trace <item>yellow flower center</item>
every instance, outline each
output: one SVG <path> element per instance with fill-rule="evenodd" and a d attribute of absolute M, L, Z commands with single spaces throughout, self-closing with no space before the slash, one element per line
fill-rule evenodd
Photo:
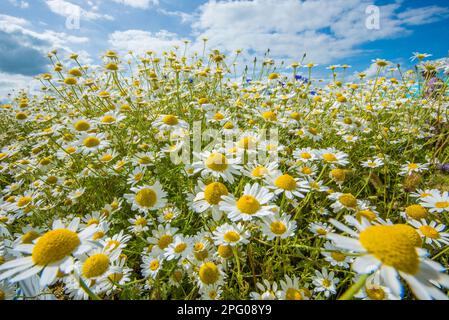
<path fill-rule="evenodd" d="M 32 252 L 32 259 L 35 265 L 44 266 L 57 262 L 70 255 L 78 246 L 81 243 L 77 233 L 67 229 L 58 229 L 49 231 L 39 238 Z"/>
<path fill-rule="evenodd" d="M 226 129 L 233 129 L 234 127 L 234 125 L 230 122 L 228 122 L 224 124 L 223 128 Z"/>
<path fill-rule="evenodd" d="M 172 126 L 178 124 L 178 118 L 176 116 L 172 115 L 165 115 L 162 120 L 164 124 Z"/>
<path fill-rule="evenodd" d="M 57 181 L 58 180 L 56 176 L 49 176 L 48 178 L 47 176 L 46 183 L 51 184 L 55 184 Z"/>
<path fill-rule="evenodd" d="M 141 217 L 137 219 L 136 218 L 135 225 L 142 226 L 146 226 L 147 224 L 147 220 L 145 218 Z"/>
<path fill-rule="evenodd" d="M 286 292 L 285 299 L 288 300 L 303 300 L 303 296 L 300 291 L 294 288 L 288 288 Z"/>
<path fill-rule="evenodd" d="M 96 137 L 92 136 L 85 138 L 83 142 L 84 146 L 88 148 L 93 148 L 99 145 L 100 144 L 100 140 Z"/>
<path fill-rule="evenodd" d="M 343 253 L 334 251 L 332 253 L 331 251 L 331 256 L 335 261 L 339 262 L 344 261 L 346 257 Z"/>
<path fill-rule="evenodd" d="M 219 270 L 215 263 L 211 262 L 207 262 L 203 264 L 202 265 L 199 270 L 199 277 L 202 282 L 208 285 L 209 285 L 213 284 L 217 282 L 219 278 Z"/>
<path fill-rule="evenodd" d="M 331 153 L 324 153 L 326 154 L 322 154 L 324 155 L 322 156 L 325 162 L 330 162 L 330 163 L 338 161 L 337 160 L 337 159 L 335 155 Z"/>
<path fill-rule="evenodd" d="M 144 188 L 137 192 L 135 196 L 135 200 L 136 202 L 139 206 L 149 208 L 154 206 L 157 200 L 157 196 L 155 192 L 151 189 L 149 188 Z"/>
<path fill-rule="evenodd" d="M 281 189 L 290 191 L 295 189 L 297 184 L 295 179 L 291 176 L 289 174 L 285 174 L 280 176 L 274 181 L 275 186 Z"/>
<path fill-rule="evenodd" d="M 312 169 L 309 167 L 306 166 L 301 168 L 301 173 L 308 175 L 312 173 Z"/>
<path fill-rule="evenodd" d="M 220 257 L 225 259 L 228 258 L 232 257 L 233 255 L 232 247 L 228 245 L 219 245 L 217 250 Z"/>
<path fill-rule="evenodd" d="M 170 235 L 166 234 L 161 236 L 158 241 L 158 246 L 160 249 L 164 249 L 168 247 L 173 241 L 173 237 Z"/>
<path fill-rule="evenodd" d="M 108 161 L 112 160 L 113 156 L 110 154 L 105 154 L 99 159 L 103 162 L 110 162 Z"/>
<path fill-rule="evenodd" d="M 277 117 L 275 112 L 271 111 L 267 111 L 262 114 L 262 115 L 265 120 L 272 121 L 276 121 Z"/>
<path fill-rule="evenodd" d="M 216 120 L 222 120 L 224 119 L 224 115 L 218 112 L 214 115 L 213 119 L 214 118 Z"/>
<path fill-rule="evenodd" d="M 108 279 L 116 283 L 119 283 L 120 281 L 123 277 L 123 273 L 113 273 L 108 276 Z"/>
<path fill-rule="evenodd" d="M 90 126 L 89 122 L 88 122 L 84 120 L 80 120 L 75 123 L 74 128 L 78 131 L 85 131 L 89 130 L 91 126 Z"/>
<path fill-rule="evenodd" d="M 203 243 L 202 242 L 198 242 L 194 244 L 194 250 L 197 251 L 202 251 L 204 248 L 205 247 Z"/>
<path fill-rule="evenodd" d="M 410 163 L 409 165 L 408 163 L 408 168 L 409 170 L 413 170 L 418 168 L 418 165 L 415 163 Z"/>
<path fill-rule="evenodd" d="M 19 199 L 17 203 L 17 206 L 21 208 L 22 207 L 26 206 L 32 201 L 32 197 L 28 196 L 24 196 L 20 198 Z"/>
<path fill-rule="evenodd" d="M 336 168 L 336 169 L 331 170 L 330 174 L 332 178 L 336 180 L 337 181 L 341 182 L 345 180 L 346 176 L 345 170 Z"/>
<path fill-rule="evenodd" d="M 218 153 L 213 153 L 206 159 L 205 164 L 208 168 L 214 171 L 222 172 L 226 170 L 228 167 L 228 162 L 224 154 Z"/>
<path fill-rule="evenodd" d="M 76 148 L 74 147 L 67 147 L 65 151 L 70 154 L 74 153 L 75 151 L 76 153 Z"/>
<path fill-rule="evenodd" d="M 251 215 L 255 213 L 259 210 L 261 206 L 259 202 L 255 197 L 248 195 L 242 195 L 237 202 L 237 208 L 243 213 Z"/>
<path fill-rule="evenodd" d="M 92 278 L 100 276 L 104 274 L 109 268 L 109 266 L 110 260 L 108 256 L 102 253 L 98 253 L 93 255 L 88 258 L 87 258 L 82 267 L 82 273 L 87 279 Z"/>
<path fill-rule="evenodd" d="M 16 113 L 16 119 L 19 120 L 24 120 L 28 118 L 28 115 L 24 112 L 20 112 Z"/>
<path fill-rule="evenodd" d="M 281 235 L 285 233 L 287 229 L 286 225 L 281 221 L 275 221 L 270 224 L 270 229 L 273 233 L 277 235 Z"/>
<path fill-rule="evenodd" d="M 100 221 L 98 220 L 100 219 L 92 218 L 87 222 L 87 223 L 88 226 L 93 225 L 98 225 Z"/>
<path fill-rule="evenodd" d="M 304 159 L 310 159 L 312 157 L 310 153 L 306 152 L 302 152 L 300 155 L 301 158 Z"/>
<path fill-rule="evenodd" d="M 361 210 L 357 212 L 356 217 L 357 220 L 360 221 L 362 220 L 362 217 L 368 219 L 366 220 L 373 221 L 377 217 L 375 213 L 373 211 L 369 210 Z"/>
<path fill-rule="evenodd" d="M 435 207 L 441 209 L 448 208 L 449 206 L 449 202 L 447 201 L 443 201 L 441 202 L 437 202 L 435 203 Z"/>
<path fill-rule="evenodd" d="M 237 144 L 239 147 L 245 149 L 254 148 L 254 147 L 256 143 L 255 139 L 252 137 L 245 137 L 241 139 L 240 139 Z"/>
<path fill-rule="evenodd" d="M 346 207 L 351 208 L 355 208 L 357 205 L 357 200 L 352 194 L 348 193 L 344 194 L 343 193 L 340 197 L 339 195 L 339 202 Z"/>
<path fill-rule="evenodd" d="M 410 274 L 416 274 L 419 270 L 419 259 L 416 248 L 417 248 L 416 237 L 420 237 L 412 227 L 405 225 L 377 225 L 375 226 L 369 226 L 361 232 L 359 237 L 361 245 L 371 254 L 372 254 L 384 264 L 393 267 L 398 270 Z M 412 236 L 416 239 L 412 239 L 411 234 L 415 234 Z"/>
<path fill-rule="evenodd" d="M 180 253 L 184 251 L 186 249 L 187 245 L 186 243 L 180 243 L 176 245 L 174 249 L 175 254 L 176 253 Z"/>
<path fill-rule="evenodd" d="M 379 287 L 380 288 L 376 288 L 372 287 L 374 288 L 365 288 L 366 293 L 369 298 L 373 300 L 384 300 L 385 296 L 385 293 L 383 289 Z"/>
<path fill-rule="evenodd" d="M 268 169 L 263 166 L 258 166 L 252 170 L 252 176 L 257 177 L 255 178 L 260 178 L 264 176 L 268 173 Z"/>
<path fill-rule="evenodd" d="M 322 284 L 323 286 L 327 288 L 331 286 L 331 281 L 328 279 L 323 279 Z"/>
<path fill-rule="evenodd" d="M 440 236 L 439 232 L 434 228 L 430 226 L 426 225 L 422 225 L 419 229 L 422 233 L 425 236 L 432 239 L 438 239 Z"/>
<path fill-rule="evenodd" d="M 36 239 L 40 236 L 36 231 L 33 230 L 26 233 L 21 237 L 22 243 L 26 244 L 30 244 Z"/>
<path fill-rule="evenodd" d="M 221 197 L 229 194 L 226 186 L 223 184 L 219 182 L 212 182 L 205 187 L 204 194 L 205 199 L 208 203 L 212 205 L 216 205 L 221 201 Z"/>
<path fill-rule="evenodd" d="M 101 120 L 102 123 L 106 123 L 108 124 L 112 123 L 116 121 L 116 118 L 110 115 L 105 115 L 107 116 L 104 116 Z"/>
<path fill-rule="evenodd" d="M 230 242 L 232 243 L 236 242 L 240 240 L 240 234 L 232 230 L 230 230 L 225 233 L 223 237 L 226 242 Z"/>
<path fill-rule="evenodd" d="M 416 205 L 411 205 L 406 208 L 405 211 L 406 215 L 416 220 L 419 220 L 427 217 L 428 213 L 427 209 L 420 205 L 418 204 L 414 204 Z"/>
<path fill-rule="evenodd" d="M 93 240 L 98 240 L 104 237 L 105 234 L 103 233 L 105 232 L 100 231 L 96 232 L 93 236 Z"/>
<path fill-rule="evenodd" d="M 154 261 L 153 259 L 150 263 L 149 267 L 151 271 L 155 271 L 159 268 L 159 264 L 160 265 L 158 260 L 156 258 Z"/>

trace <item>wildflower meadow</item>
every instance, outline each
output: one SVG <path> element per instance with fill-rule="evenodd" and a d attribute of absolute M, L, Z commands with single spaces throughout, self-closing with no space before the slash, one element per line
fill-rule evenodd
<path fill-rule="evenodd" d="M 0 109 L 0 299 L 75 299 L 110 300 L 129 299 L 286 300 L 361 299 L 366 300 L 447 299 L 449 244 L 449 106 L 447 62 L 428 60 L 428 54 L 414 53 L 415 67 L 404 71 L 401 66 L 382 59 L 373 60 L 374 76 L 360 73 L 350 78 L 349 65 L 330 65 L 326 81 L 314 76 L 315 64 L 299 60 L 287 66 L 265 55 L 243 69 L 239 50 L 228 54 L 206 48 L 201 52 L 185 50 L 120 54 L 112 50 L 101 54 L 102 64 L 98 69 L 81 63 L 77 54 L 63 55 L 55 50 L 47 54 L 53 71 L 39 75 L 40 93 L 17 91 Z"/>

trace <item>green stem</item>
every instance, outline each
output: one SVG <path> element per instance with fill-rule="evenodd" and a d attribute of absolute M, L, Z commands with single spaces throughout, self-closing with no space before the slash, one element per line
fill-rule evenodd
<path fill-rule="evenodd" d="M 351 300 L 356 293 L 364 286 L 369 274 L 365 274 L 361 276 L 358 281 L 351 286 L 338 300 Z"/>

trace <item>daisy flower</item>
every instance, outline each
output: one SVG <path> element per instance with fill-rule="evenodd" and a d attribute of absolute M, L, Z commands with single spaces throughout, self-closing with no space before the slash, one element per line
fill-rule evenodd
<path fill-rule="evenodd" d="M 241 220 L 246 221 L 250 220 L 255 217 L 260 217 L 273 214 L 272 209 L 276 207 L 272 205 L 268 205 L 268 202 L 273 198 L 274 194 L 270 192 L 267 188 L 261 186 L 257 183 L 255 184 L 246 184 L 243 191 L 243 195 L 239 198 L 237 200 L 232 196 L 227 195 L 222 197 L 222 201 L 219 203 L 220 209 L 227 213 L 229 219 L 233 221 Z"/>
<path fill-rule="evenodd" d="M 362 167 L 368 168 L 372 169 L 380 167 L 384 165 L 384 163 L 382 159 L 375 157 L 375 158 L 368 160 L 364 161 L 361 163 Z"/>
<path fill-rule="evenodd" d="M 139 234 L 145 232 L 149 230 L 149 225 L 151 225 L 151 221 L 150 221 L 144 216 L 139 215 L 135 215 L 135 217 L 133 218 L 128 219 L 129 223 L 132 225 L 127 228 L 132 232 L 136 234 Z"/>
<path fill-rule="evenodd" d="M 297 160 L 304 163 L 308 163 L 314 161 L 317 157 L 315 152 L 316 151 L 310 148 L 297 148 L 293 153 L 293 157 Z"/>
<path fill-rule="evenodd" d="M 334 148 L 330 148 L 326 149 L 321 149 L 317 151 L 318 158 L 322 160 L 324 164 L 330 165 L 331 167 L 340 166 L 344 166 L 350 162 L 347 160 L 348 156 L 347 154 L 338 150 Z"/>
<path fill-rule="evenodd" d="M 179 235 L 175 235 L 173 242 L 169 244 L 169 245 L 164 251 L 164 256 L 167 260 L 180 259 L 186 258 L 191 252 L 192 250 L 192 242 L 190 238 Z"/>
<path fill-rule="evenodd" d="M 219 182 L 212 182 L 206 185 L 200 180 L 198 182 L 198 189 L 201 191 L 196 194 L 193 200 L 192 205 L 193 210 L 199 213 L 207 212 L 209 209 L 212 213 L 213 218 L 216 222 L 221 219 L 222 214 L 219 208 L 219 204 L 223 197 L 229 194 L 227 187 L 223 183 Z"/>
<path fill-rule="evenodd" d="M 304 291 L 299 285 L 299 279 L 295 276 L 294 275 L 292 279 L 287 275 L 285 275 L 285 279 L 281 280 L 280 283 L 281 288 L 280 292 L 281 292 L 279 299 L 282 300 L 308 300 L 308 297 Z"/>
<path fill-rule="evenodd" d="M 201 172 L 201 176 L 204 177 L 210 175 L 215 178 L 220 178 L 233 184 L 234 180 L 234 176 L 239 176 L 241 168 L 238 164 L 241 160 L 238 158 L 231 158 L 227 155 L 223 153 L 216 151 L 211 152 L 209 151 L 205 151 L 199 155 L 200 161 L 195 162 L 192 164 L 195 173 Z"/>
<path fill-rule="evenodd" d="M 60 219 L 53 222 L 52 229 L 48 231 L 31 244 L 20 244 L 13 249 L 26 255 L 26 256 L 12 260 L 0 265 L 0 281 L 9 277 L 9 282 L 16 282 L 40 273 L 40 283 L 43 287 L 52 284 L 57 276 L 59 270 L 65 273 L 70 273 L 74 266 L 75 258 L 91 249 L 90 239 L 96 231 L 96 226 L 90 226 L 79 232 L 80 218 L 75 218 L 66 227 Z"/>
<path fill-rule="evenodd" d="M 328 199 L 333 200 L 334 202 L 331 206 L 334 212 L 337 213 L 344 209 L 355 211 L 360 205 L 360 202 L 350 193 L 345 193 L 335 192 L 329 195 L 328 194 Z"/>
<path fill-rule="evenodd" d="M 341 250 L 333 245 L 332 244 L 331 242 L 326 242 L 324 245 L 324 250 L 321 251 L 321 253 L 325 258 L 325 260 L 329 262 L 332 266 L 337 266 L 341 267 L 345 269 L 349 268 L 349 264 L 352 262 L 352 258 L 341 252 Z"/>
<path fill-rule="evenodd" d="M 403 293 L 403 287 L 398 277 L 405 280 L 417 298 L 426 300 L 434 298 L 439 299 L 447 299 L 446 295 L 434 285 L 449 287 L 449 275 L 443 273 L 445 269 L 440 264 L 425 257 L 426 251 L 421 248 L 421 237 L 413 227 L 402 224 L 380 225 L 371 225 L 366 219 L 361 223 L 351 216 L 345 216 L 347 223 L 355 227 L 356 231 L 335 220 L 331 219 L 331 223 L 340 230 L 350 235 L 344 236 L 334 233 L 327 234 L 327 238 L 333 241 L 335 246 L 342 249 L 351 251 L 359 254 L 352 264 L 352 269 L 359 274 L 369 274 L 377 271 L 387 287 L 391 289 L 394 295 L 402 297 Z"/>
<path fill-rule="evenodd" d="M 433 220 L 429 223 L 424 219 L 419 220 L 412 220 L 407 222 L 416 228 L 418 233 L 423 239 L 425 243 L 432 246 L 432 247 L 436 247 L 440 248 L 445 245 L 449 245 L 449 233 L 443 232 L 447 227 L 443 224 L 439 224 Z"/>
<path fill-rule="evenodd" d="M 304 198 L 304 193 L 308 193 L 309 189 L 307 181 L 301 181 L 297 178 L 295 178 L 288 174 L 283 174 L 279 171 L 272 176 L 267 179 L 270 185 L 268 188 L 272 190 L 276 196 L 277 196 L 283 193 L 288 199 L 292 199 L 295 197 Z"/>
<path fill-rule="evenodd" d="M 329 225 L 326 223 L 316 222 L 314 222 L 310 224 L 309 229 L 313 234 L 318 236 L 320 237 L 324 237 L 329 233 L 334 231 L 333 227 Z"/>
<path fill-rule="evenodd" d="M 399 174 L 404 176 L 406 175 L 410 175 L 413 173 L 417 173 L 422 172 L 426 170 L 428 170 L 428 164 L 415 163 L 407 161 L 406 164 L 405 164 L 401 166 Z"/>
<path fill-rule="evenodd" d="M 282 292 L 275 281 L 272 285 L 268 280 L 264 279 L 263 279 L 262 283 L 258 282 L 256 284 L 257 290 L 258 288 L 260 292 L 258 292 L 254 291 L 250 293 L 250 298 L 253 300 L 277 300 L 282 296 Z"/>
<path fill-rule="evenodd" d="M 168 114 L 159 116 L 153 123 L 153 126 L 161 130 L 173 130 L 183 128 L 188 128 L 188 123 L 183 120 L 179 119 L 176 115 Z"/>
<path fill-rule="evenodd" d="M 313 292 L 319 293 L 323 292 L 325 297 L 327 298 L 331 295 L 336 294 L 336 285 L 339 283 L 340 279 L 335 277 L 334 271 L 328 272 L 327 268 L 323 267 L 321 271 L 315 270 L 315 276 L 312 281 L 312 283 L 315 287 Z"/>
<path fill-rule="evenodd" d="M 249 236 L 249 232 L 245 230 L 243 225 L 240 223 L 233 225 L 227 224 L 221 225 L 214 230 L 212 234 L 213 234 L 212 238 L 214 241 L 215 245 L 219 246 L 220 245 L 224 245 L 235 246 L 239 244 L 245 244 L 249 242 L 248 240 Z"/>
<path fill-rule="evenodd" d="M 449 212 L 449 192 L 445 191 L 446 192 L 439 192 L 423 198 L 421 196 L 421 200 L 420 204 L 424 207 L 428 208 L 430 212 L 434 212 L 438 213 Z"/>
<path fill-rule="evenodd" d="M 146 213 L 150 211 L 156 210 L 165 206 L 167 202 L 166 198 L 167 194 L 163 189 L 159 181 L 157 181 L 152 185 L 148 185 L 137 187 L 132 187 L 131 190 L 134 194 L 125 194 L 124 197 L 132 206 L 132 210 L 136 210 L 142 213 Z"/>
<path fill-rule="evenodd" d="M 399 300 L 402 299 L 398 296 L 394 295 L 390 289 L 384 285 L 382 283 L 380 276 L 381 275 L 377 272 L 368 277 L 364 285 L 360 291 L 353 296 L 363 300 Z M 355 279 L 352 281 L 357 282 L 360 275 L 356 275 Z"/>
<path fill-rule="evenodd" d="M 175 235 L 179 228 L 171 227 L 170 224 L 165 225 L 159 224 L 156 229 L 152 229 L 152 237 L 148 237 L 147 240 L 152 246 L 151 251 L 153 255 L 161 255 L 168 246 L 173 242 Z"/>
<path fill-rule="evenodd" d="M 200 295 L 202 300 L 218 300 L 221 298 L 222 290 L 221 286 L 217 285 L 218 284 L 215 284 L 211 285 L 207 285 L 200 287 L 199 292 Z"/>
<path fill-rule="evenodd" d="M 275 162 L 268 162 L 264 164 L 261 164 L 256 161 L 247 164 L 245 168 L 243 170 L 244 175 L 254 180 L 261 180 L 273 174 L 274 174 L 278 167 L 278 164 Z"/>
<path fill-rule="evenodd" d="M 220 264 L 217 264 L 211 261 L 205 261 L 199 266 L 198 271 L 198 276 L 197 280 L 200 287 L 214 285 L 222 285 L 225 275 Z"/>
<path fill-rule="evenodd" d="M 279 238 L 284 239 L 290 237 L 294 235 L 296 230 L 296 221 L 291 221 L 291 216 L 287 214 L 281 215 L 277 212 L 276 214 L 263 217 L 261 222 L 262 226 L 262 233 L 266 236 L 268 240 L 272 240 L 279 237 Z"/>
<path fill-rule="evenodd" d="M 142 259 L 142 264 L 140 265 L 142 272 L 143 277 L 146 278 L 155 278 L 160 270 L 162 266 L 163 261 L 157 256 L 148 255 L 144 255 Z"/>
<path fill-rule="evenodd" d="M 80 152 L 84 154 L 87 154 L 96 152 L 105 148 L 110 145 L 106 138 L 104 133 L 92 134 L 84 133 L 80 136 L 79 140 L 78 145 L 80 148 Z"/>

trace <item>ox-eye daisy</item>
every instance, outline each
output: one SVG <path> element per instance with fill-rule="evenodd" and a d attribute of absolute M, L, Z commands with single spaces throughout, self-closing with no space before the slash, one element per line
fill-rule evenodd
<path fill-rule="evenodd" d="M 449 246 L 449 233 L 443 231 L 445 230 L 446 226 L 442 224 L 438 224 L 436 221 L 432 221 L 428 224 L 424 218 L 419 221 L 415 220 L 408 221 L 411 225 L 415 227 L 420 235 L 423 239 L 425 243 L 439 248 L 443 245 Z"/>
<path fill-rule="evenodd" d="M 421 198 L 421 205 L 424 207 L 429 208 L 429 211 L 432 212 L 442 213 L 443 212 L 449 212 L 449 192 L 445 192 L 439 193 L 439 192 L 423 198 Z"/>
<path fill-rule="evenodd" d="M 274 194 L 268 191 L 268 189 L 260 186 L 257 182 L 256 184 L 246 184 L 244 188 L 243 193 L 237 200 L 232 196 L 227 195 L 222 197 L 222 201 L 220 203 L 220 209 L 227 213 L 230 220 L 235 221 L 241 220 L 246 221 L 250 220 L 254 217 L 259 217 L 273 214 L 272 209 L 276 207 L 272 205 L 268 205 L 268 202 L 273 198 Z"/>
<path fill-rule="evenodd" d="M 132 210 L 136 210 L 143 213 L 147 213 L 149 211 L 156 210 L 165 206 L 167 201 L 165 197 L 168 195 L 164 192 L 161 185 L 157 180 L 153 185 L 150 185 L 130 188 L 135 193 L 131 194 L 125 194 L 124 196 L 131 205 L 132 203 Z"/>
<path fill-rule="evenodd" d="M 202 181 L 198 181 L 198 185 L 200 192 L 197 193 L 193 200 L 192 205 L 193 208 L 196 212 L 201 213 L 210 210 L 212 214 L 213 219 L 217 221 L 221 219 L 222 214 L 219 208 L 219 204 L 222 199 L 222 197 L 228 195 L 228 189 L 223 183 L 219 182 L 212 182 L 206 185 Z"/>
<path fill-rule="evenodd" d="M 426 251 L 421 248 L 421 239 L 417 231 L 412 227 L 404 224 L 382 225 L 372 225 L 364 218 L 361 224 L 353 216 L 345 216 L 346 221 L 357 229 L 357 232 L 332 218 L 331 223 L 350 236 L 344 236 L 334 233 L 326 235 L 337 247 L 360 254 L 352 264 L 352 269 L 359 274 L 367 274 L 378 271 L 386 286 L 390 288 L 395 296 L 403 296 L 403 287 L 400 281 L 399 276 L 405 280 L 417 298 L 426 300 L 434 298 L 439 299 L 447 299 L 446 295 L 435 286 L 449 287 L 449 275 L 443 273 L 445 269 L 440 264 L 425 257 Z"/>
<path fill-rule="evenodd" d="M 327 268 L 323 267 L 321 271 L 315 270 L 315 277 L 314 277 L 312 282 L 315 287 L 314 290 L 317 293 L 323 292 L 325 297 L 327 298 L 331 295 L 335 294 L 336 292 L 336 285 L 339 283 L 340 279 L 335 277 L 334 271 L 328 272 Z"/>
<path fill-rule="evenodd" d="M 262 218 L 262 233 L 266 236 L 268 240 L 272 240 L 279 237 L 279 238 L 284 239 L 294 235 L 296 228 L 296 221 L 291 221 L 291 216 L 286 214 L 280 216 L 278 212 L 275 214 L 266 216 Z"/>
<path fill-rule="evenodd" d="M 270 184 L 269 188 L 273 191 L 275 195 L 279 195 L 283 193 L 288 199 L 292 199 L 295 197 L 304 198 L 304 193 L 307 193 L 309 191 L 309 187 L 307 181 L 299 181 L 299 179 L 293 177 L 287 173 L 283 174 L 282 172 L 278 171 L 272 176 L 267 179 Z"/>
<path fill-rule="evenodd" d="M 245 230 L 242 224 L 238 224 L 232 225 L 226 223 L 218 227 L 213 232 L 213 238 L 215 245 L 225 245 L 234 246 L 240 244 L 245 244 L 249 242 L 248 240 L 249 236 L 249 232 Z"/>
<path fill-rule="evenodd" d="M 233 183 L 235 175 L 240 175 L 241 168 L 238 164 L 241 160 L 238 158 L 232 158 L 226 154 L 218 151 L 206 151 L 198 155 L 201 160 L 193 163 L 194 172 L 196 173 L 200 172 L 203 177 L 210 175 L 215 178 L 221 178 L 226 181 Z"/>
<path fill-rule="evenodd" d="M 90 250 L 92 245 L 88 242 L 97 229 L 95 225 L 90 226 L 79 232 L 80 218 L 75 218 L 66 226 L 59 219 L 53 222 L 52 229 L 35 240 L 33 244 L 20 244 L 13 249 L 24 254 L 27 256 L 8 261 L 0 266 L 1 275 L 0 280 L 7 278 L 12 282 L 16 282 L 30 277 L 41 272 L 40 277 L 40 285 L 45 286 L 50 284 L 56 279 L 58 271 L 68 273 L 72 271 L 75 260 L 74 258 Z"/>

